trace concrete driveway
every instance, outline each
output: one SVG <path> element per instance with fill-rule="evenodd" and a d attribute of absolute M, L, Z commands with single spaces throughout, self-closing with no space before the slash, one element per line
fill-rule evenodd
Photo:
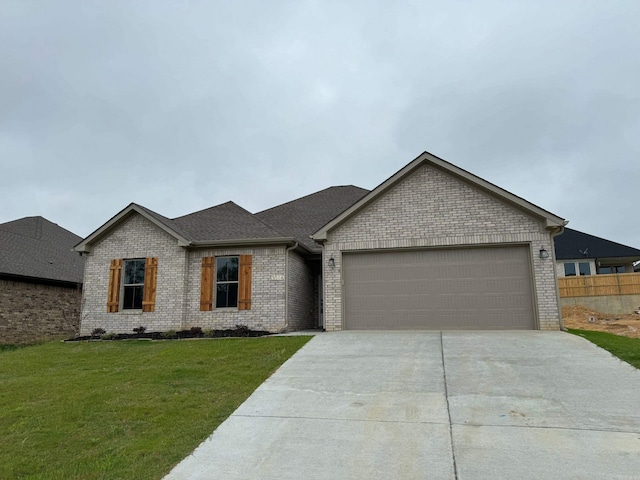
<path fill-rule="evenodd" d="M 217 430 L 165 478 L 170 479 L 226 479 L 295 480 L 318 479 L 520 479 L 640 479 L 640 372 L 581 338 L 559 332 L 340 332 L 317 335 L 250 396 Z"/>

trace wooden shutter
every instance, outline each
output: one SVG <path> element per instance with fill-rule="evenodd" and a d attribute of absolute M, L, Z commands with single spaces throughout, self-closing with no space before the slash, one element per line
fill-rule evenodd
<path fill-rule="evenodd" d="M 252 271 L 252 255 L 240 255 L 239 260 L 240 260 L 239 287 L 238 310 L 250 310 L 251 308 Z"/>
<path fill-rule="evenodd" d="M 213 283 L 215 263 L 215 257 L 203 257 L 202 260 L 201 285 L 200 306 L 200 311 L 211 311 L 213 308 Z"/>
<path fill-rule="evenodd" d="M 119 311 L 119 299 L 122 264 L 122 259 L 112 259 L 110 266 L 110 270 L 107 305 L 107 313 L 114 313 Z"/>
<path fill-rule="evenodd" d="M 158 258 L 145 258 L 144 286 L 143 289 L 142 312 L 155 312 L 156 283 L 157 279 L 157 272 Z"/>

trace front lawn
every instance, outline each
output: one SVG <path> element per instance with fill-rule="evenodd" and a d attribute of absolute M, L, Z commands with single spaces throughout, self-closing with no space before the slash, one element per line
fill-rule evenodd
<path fill-rule="evenodd" d="M 240 405 L 268 376 L 311 338 L 301 336 L 240 339 L 181 341 L 137 341 L 70 343 L 54 342 L 25 348 L 0 350 L 0 479 L 159 479 L 188 454 Z"/>
<path fill-rule="evenodd" d="M 640 339 L 636 338 L 629 338 L 620 336 L 605 332 L 584 330 L 568 329 L 570 333 L 581 336 L 611 353 L 615 356 L 637 368 L 640 369 Z"/>

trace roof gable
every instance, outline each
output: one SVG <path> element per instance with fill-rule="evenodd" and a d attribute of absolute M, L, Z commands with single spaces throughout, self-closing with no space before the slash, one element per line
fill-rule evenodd
<path fill-rule="evenodd" d="M 640 259 L 640 250 L 582 232 L 573 229 L 565 228 L 564 232 L 554 238 L 554 244 L 556 259 L 560 260 L 586 258 L 628 258 L 631 260 L 636 260 Z"/>
<path fill-rule="evenodd" d="M 561 229 L 566 223 L 563 219 L 499 187 L 429 153 L 425 152 L 390 177 L 335 218 L 316 231 L 313 235 L 313 239 L 317 241 L 326 240 L 328 232 L 335 228 L 356 214 L 425 164 L 432 166 L 443 172 L 467 183 L 528 214 L 543 221 L 546 228 Z"/>
<path fill-rule="evenodd" d="M 84 260 L 70 249 L 82 238 L 40 216 L 33 216 L 20 219 L 0 224 L 0 274 L 76 283 L 82 283 L 84 266 Z"/>
<path fill-rule="evenodd" d="M 285 237 L 279 232 L 270 226 L 265 224 L 249 212 L 232 202 L 228 202 L 210 208 L 172 219 L 163 216 L 143 206 L 133 203 L 127 206 L 108 221 L 75 246 L 75 250 L 81 252 L 91 252 L 91 246 L 109 234 L 125 220 L 134 214 L 139 214 L 176 239 L 178 245 L 185 247 L 195 246 L 243 244 L 269 244 L 294 243 L 293 238 Z"/>
<path fill-rule="evenodd" d="M 147 208 L 137 204 L 131 203 L 75 246 L 74 250 L 85 253 L 91 251 L 91 245 L 97 242 L 104 237 L 110 234 L 120 223 L 133 214 L 138 214 L 142 216 L 176 239 L 179 245 L 186 246 L 190 244 L 190 242 L 178 225 L 171 220 Z"/>

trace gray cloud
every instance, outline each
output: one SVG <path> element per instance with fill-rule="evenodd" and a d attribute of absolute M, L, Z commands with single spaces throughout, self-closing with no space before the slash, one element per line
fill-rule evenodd
<path fill-rule="evenodd" d="M 0 19 L 0 189 L 3 198 L 0 221 L 40 214 L 81 235 L 88 234 L 133 200 L 170 217 L 231 200 L 254 212 L 334 184 L 353 184 L 373 188 L 425 149 L 570 220 L 573 227 L 634 246 L 640 246 L 640 228 L 634 217 L 634 190 L 640 175 L 640 93 L 639 38 L 640 4 L 585 1 L 518 3 L 486 2 L 286 2 L 17 2 L 4 3 Z"/>

